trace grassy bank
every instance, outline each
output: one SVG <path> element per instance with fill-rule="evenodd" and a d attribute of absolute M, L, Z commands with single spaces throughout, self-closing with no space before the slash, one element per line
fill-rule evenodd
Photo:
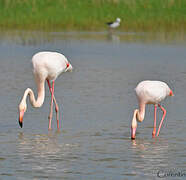
<path fill-rule="evenodd" d="M 0 0 L 0 28 L 5 28 L 37 29 L 50 30 L 102 30 L 106 28 L 105 22 L 112 20 L 115 20 L 116 16 L 122 19 L 120 30 L 129 31 L 158 31 L 159 29 L 172 30 L 178 30 L 186 28 L 186 0 Z"/>

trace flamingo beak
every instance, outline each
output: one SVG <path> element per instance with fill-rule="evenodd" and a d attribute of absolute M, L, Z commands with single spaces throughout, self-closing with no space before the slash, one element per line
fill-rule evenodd
<path fill-rule="evenodd" d="M 22 129 L 23 123 L 23 119 L 24 113 L 23 109 L 21 112 L 20 110 L 19 117 L 19 124 Z"/>
<path fill-rule="evenodd" d="M 131 139 L 134 140 L 135 140 L 136 132 L 136 128 L 132 128 L 131 126 Z"/>
<path fill-rule="evenodd" d="M 172 90 L 170 90 L 169 96 L 174 96 L 174 95 Z"/>

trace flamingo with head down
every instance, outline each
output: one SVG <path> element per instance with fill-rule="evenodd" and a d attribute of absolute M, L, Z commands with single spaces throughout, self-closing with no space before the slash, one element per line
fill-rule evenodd
<path fill-rule="evenodd" d="M 47 81 L 51 95 L 51 101 L 49 119 L 49 125 L 48 129 L 51 129 L 51 124 L 53 109 L 53 100 L 55 104 L 56 117 L 57 121 L 57 127 L 59 130 L 59 108 L 56 100 L 54 94 L 54 84 L 57 77 L 62 73 L 68 71 L 72 71 L 72 67 L 65 56 L 62 54 L 55 52 L 39 52 L 32 57 L 33 73 L 35 78 L 36 86 L 37 84 L 37 89 L 38 95 L 36 100 L 33 92 L 32 89 L 28 88 L 25 91 L 22 99 L 19 105 L 19 124 L 22 129 L 23 123 L 23 116 L 27 109 L 27 105 L 26 101 L 28 94 L 29 96 L 30 102 L 32 106 L 36 108 L 41 107 L 44 101 L 45 97 L 45 80 Z"/>
<path fill-rule="evenodd" d="M 173 96 L 173 92 L 172 91 L 167 84 L 161 81 L 142 81 L 137 85 L 136 89 L 135 89 L 139 105 L 139 109 L 134 110 L 134 111 L 131 128 L 131 139 L 135 139 L 136 130 L 137 126 L 137 121 L 141 123 L 144 119 L 145 113 L 145 108 L 146 104 L 154 104 L 154 126 L 152 134 L 153 137 L 155 137 L 156 133 L 156 118 L 157 104 L 163 112 L 163 116 L 158 129 L 157 136 L 159 136 L 160 131 L 164 118 L 165 120 L 166 111 L 160 104 L 160 102 L 166 98 L 168 96 Z"/>

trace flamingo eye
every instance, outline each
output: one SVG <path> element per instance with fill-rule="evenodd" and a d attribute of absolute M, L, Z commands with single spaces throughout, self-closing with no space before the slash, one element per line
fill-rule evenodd
<path fill-rule="evenodd" d="M 171 89 L 169 95 L 169 96 L 173 96 L 174 95 Z"/>

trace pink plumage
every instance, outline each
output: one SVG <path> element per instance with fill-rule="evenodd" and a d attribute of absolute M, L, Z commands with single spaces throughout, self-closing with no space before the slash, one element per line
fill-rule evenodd
<path fill-rule="evenodd" d="M 63 54 L 55 52 L 40 52 L 36 54 L 35 54 L 32 59 L 33 70 L 34 76 L 39 76 L 39 78 L 43 78 L 44 80 L 46 79 L 51 80 L 55 80 L 58 76 L 60 74 L 67 71 L 72 70 L 72 66 L 69 67 L 69 63 L 67 59 Z"/>
<path fill-rule="evenodd" d="M 153 137 L 155 136 L 156 132 L 156 115 L 157 105 L 160 107 L 163 112 L 163 116 L 158 129 L 157 136 L 159 135 L 160 129 L 166 114 L 166 111 L 159 103 L 163 100 L 168 96 L 173 96 L 173 92 L 172 91 L 166 83 L 161 81 L 153 81 L 147 80 L 139 83 L 135 89 L 139 105 L 139 111 L 137 108 L 134 112 L 132 121 L 131 132 L 131 138 L 134 139 L 135 139 L 135 135 L 137 126 L 137 121 L 142 122 L 144 118 L 145 114 L 145 108 L 146 104 L 154 104 L 155 109 L 154 110 L 154 122 Z"/>
<path fill-rule="evenodd" d="M 29 95 L 30 101 L 33 107 L 41 107 L 44 101 L 45 97 L 45 81 L 47 81 L 51 95 L 51 102 L 49 118 L 49 129 L 51 129 L 51 123 L 53 107 L 53 100 L 55 104 L 55 106 L 57 123 L 57 127 L 59 130 L 59 119 L 58 112 L 59 110 L 57 102 L 54 95 L 54 83 L 57 77 L 62 73 L 68 71 L 72 71 L 72 67 L 65 56 L 62 54 L 55 52 L 39 52 L 32 57 L 33 72 L 35 79 L 35 83 L 36 81 L 38 95 L 36 100 L 33 91 L 29 88 L 26 89 L 24 93 L 23 97 L 19 105 L 19 123 L 22 128 L 22 126 L 23 116 L 27 108 L 26 100 L 28 95 Z M 52 81 L 52 87 L 50 82 L 50 81 Z"/>
<path fill-rule="evenodd" d="M 157 104 L 161 102 L 163 100 L 169 95 L 171 90 L 166 83 L 165 83 L 161 81 L 151 81 L 147 80 L 139 83 L 135 89 L 137 97 L 140 103 L 142 101 L 147 104 Z"/>

